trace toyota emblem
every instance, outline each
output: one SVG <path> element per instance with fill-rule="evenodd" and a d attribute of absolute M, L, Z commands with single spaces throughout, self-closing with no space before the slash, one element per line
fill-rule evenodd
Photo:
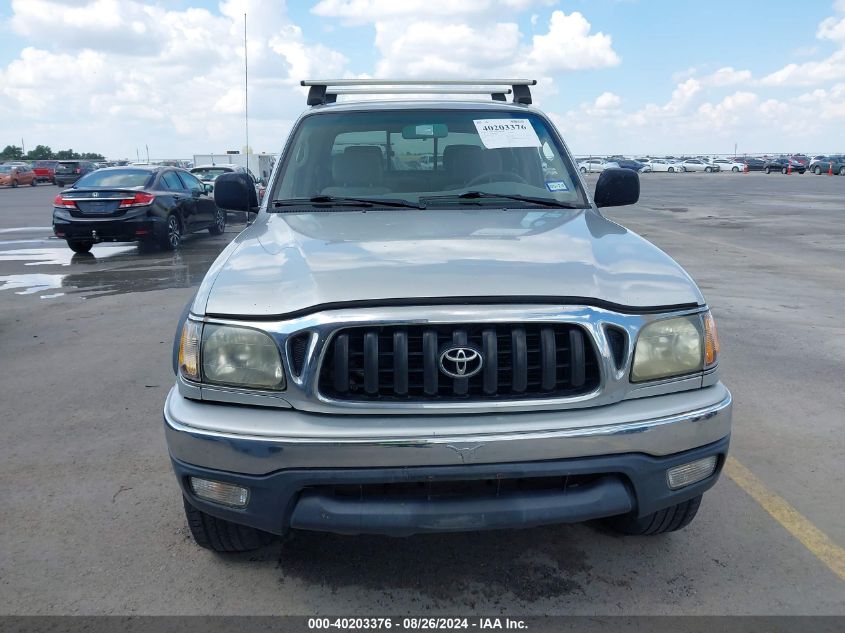
<path fill-rule="evenodd" d="M 481 354 L 478 350 L 468 346 L 455 346 L 447 348 L 441 352 L 439 359 L 439 367 L 441 372 L 452 379 L 469 378 L 477 374 L 481 371 L 483 364 L 483 359 Z"/>

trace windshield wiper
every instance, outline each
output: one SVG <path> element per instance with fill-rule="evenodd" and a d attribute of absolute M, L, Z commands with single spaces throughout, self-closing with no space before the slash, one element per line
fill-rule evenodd
<path fill-rule="evenodd" d="M 329 207 L 336 206 L 373 207 L 391 207 L 406 208 L 425 209 L 424 205 L 401 199 L 358 198 L 354 197 L 323 195 L 317 195 L 310 198 L 304 198 L 282 199 L 272 201 L 273 207 L 277 208 L 291 206 L 325 206 Z"/>
<path fill-rule="evenodd" d="M 429 201 L 454 199 L 461 200 L 472 200 L 493 198 L 513 200 L 546 206 L 569 209 L 580 209 L 585 207 L 561 201 L 551 198 L 539 197 L 510 194 L 500 194 L 477 191 L 469 191 L 455 195 L 446 195 L 425 197 L 424 200 Z"/>

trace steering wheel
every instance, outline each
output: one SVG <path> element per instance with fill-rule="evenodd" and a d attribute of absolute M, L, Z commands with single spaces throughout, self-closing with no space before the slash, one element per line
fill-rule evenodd
<path fill-rule="evenodd" d="M 492 171 L 490 172 L 486 172 L 474 178 L 465 185 L 467 187 L 471 187 L 478 184 L 489 182 L 493 182 L 497 180 L 509 182 L 518 182 L 524 184 L 529 184 L 527 180 L 518 174 L 512 172 L 498 171 Z"/>

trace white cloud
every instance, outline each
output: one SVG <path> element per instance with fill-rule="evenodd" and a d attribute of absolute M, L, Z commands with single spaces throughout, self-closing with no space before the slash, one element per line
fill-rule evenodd
<path fill-rule="evenodd" d="M 604 92 L 595 99 L 594 106 L 595 108 L 601 110 L 610 110 L 618 108 L 621 103 L 621 98 L 616 94 L 609 92 Z"/>
<path fill-rule="evenodd" d="M 817 39 L 832 42 L 840 48 L 824 59 L 810 61 L 802 63 L 790 63 L 766 76 L 761 80 L 761 84 L 767 86 L 814 86 L 845 79 L 845 16 L 838 15 L 825 18 L 819 25 L 816 35 Z M 845 0 L 840 0 L 834 4 L 834 9 L 840 13 L 845 12 Z"/>
<path fill-rule="evenodd" d="M 534 35 L 532 45 L 528 54 L 526 66 L 540 69 L 544 72 L 610 67 L 620 64 L 620 58 L 613 49 L 611 37 L 600 32 L 591 35 L 591 25 L 582 14 L 577 12 L 568 15 L 557 9 L 552 14 L 547 35 Z"/>
<path fill-rule="evenodd" d="M 736 70 L 731 67 L 724 67 L 705 77 L 701 81 L 707 85 L 717 87 L 723 87 L 746 83 L 750 82 L 752 78 L 752 73 L 747 70 Z"/>
<path fill-rule="evenodd" d="M 186 156 L 195 151 L 221 151 L 243 146 L 243 13 L 249 14 L 249 34 L 251 146 L 256 150 L 277 151 L 290 124 L 304 106 L 304 95 L 297 81 L 316 72 L 344 75 L 348 59 L 328 46 L 309 42 L 299 26 L 291 22 L 281 2 L 269 9 L 263 0 L 224 0 L 216 13 L 200 8 L 169 10 L 165 4 L 151 4 L 135 0 L 13 0 L 9 26 L 17 35 L 38 45 L 25 47 L 17 57 L 0 69 L 0 121 L 15 121 L 15 138 L 23 126 L 29 146 L 41 143 L 57 148 L 72 147 L 80 151 L 102 151 L 114 157 L 134 156 L 135 148 L 151 142 L 151 154 L 159 157 Z"/>

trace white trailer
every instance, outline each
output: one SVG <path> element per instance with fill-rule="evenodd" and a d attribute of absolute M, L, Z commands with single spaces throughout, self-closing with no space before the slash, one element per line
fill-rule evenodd
<path fill-rule="evenodd" d="M 265 185 L 268 183 L 274 165 L 276 160 L 276 155 L 272 154 L 223 154 L 199 154 L 193 156 L 194 166 L 231 164 L 245 167 L 251 171 L 253 175 Z"/>

